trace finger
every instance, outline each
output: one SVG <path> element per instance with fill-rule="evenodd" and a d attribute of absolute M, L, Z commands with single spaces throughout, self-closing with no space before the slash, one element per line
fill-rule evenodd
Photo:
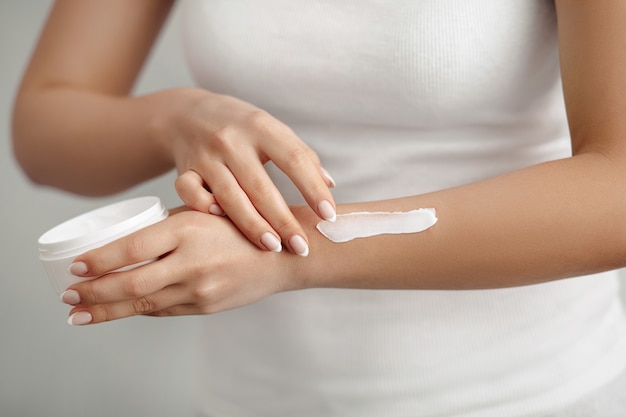
<path fill-rule="evenodd" d="M 185 299 L 186 295 L 183 286 L 174 285 L 163 289 L 153 294 L 128 300 L 104 304 L 100 304 L 87 307 L 82 306 L 78 306 L 72 309 L 69 314 L 68 323 L 72 325 L 78 325 L 93 324 L 115 320 L 138 315 L 144 315 L 170 308 Z"/>
<path fill-rule="evenodd" d="M 77 257 L 69 269 L 75 276 L 88 277 L 99 276 L 116 270 L 125 267 L 157 258 L 175 249 L 180 242 L 179 228 L 176 224 L 176 216 L 171 216 L 166 219 L 109 243 L 101 247 L 89 251 Z"/>
<path fill-rule="evenodd" d="M 229 168 L 257 211 L 279 235 L 282 241 L 286 243 L 291 251 L 298 254 L 305 254 L 308 250 L 308 243 L 303 229 L 284 200 L 281 194 L 272 181 L 264 167 L 260 164 L 252 164 L 244 162 L 255 159 L 255 155 L 249 155 L 249 158 L 241 157 L 235 160 Z"/>
<path fill-rule="evenodd" d="M 327 186 L 330 188 L 334 188 L 336 187 L 336 183 L 334 179 L 332 177 L 327 170 L 322 167 L 320 167 L 320 171 L 321 171 L 323 177 L 325 178 Z"/>
<path fill-rule="evenodd" d="M 206 212 L 217 215 L 222 215 L 225 213 L 217 203 L 211 192 L 207 190 L 205 182 L 199 173 L 191 169 L 184 172 L 178 176 L 175 182 L 175 188 L 179 196 L 185 204 L 187 206 L 197 211 Z"/>
<path fill-rule="evenodd" d="M 124 300 L 130 300 L 140 298 L 157 292 L 175 283 L 177 276 L 169 267 L 173 262 L 166 257 L 161 260 L 127 271 L 107 274 L 94 280 L 86 281 L 73 285 L 69 289 L 77 292 L 78 303 L 73 297 L 71 304 L 85 306 L 118 302 Z"/>
<path fill-rule="evenodd" d="M 214 193 L 214 196 L 229 218 L 246 237 L 250 241 L 261 249 L 280 252 L 282 248 L 280 236 L 276 233 L 268 222 L 257 210 L 228 167 L 222 164 L 214 164 L 207 169 L 212 179 L 210 185 Z"/>
<path fill-rule="evenodd" d="M 189 303 L 187 304 L 182 304 L 174 305 L 170 307 L 147 314 L 147 315 L 155 317 L 169 317 L 173 316 L 196 315 L 201 315 L 212 314 L 216 312 L 222 311 L 221 309 L 213 308 L 209 306 L 199 306 L 194 303 Z"/>
<path fill-rule="evenodd" d="M 273 161 L 277 167 L 287 175 L 300 191 L 307 203 L 322 219 L 334 221 L 336 217 L 336 206 L 325 177 L 321 170 L 321 165 L 317 154 L 304 143 L 289 127 L 276 119 L 266 112 L 256 112 L 250 121 L 252 130 L 257 134 L 263 155 L 261 155 L 262 160 L 268 159 Z M 232 161 L 227 161 L 229 166 Z"/>
<path fill-rule="evenodd" d="M 336 206 L 332 195 L 329 189 L 328 179 L 322 170 L 317 154 L 291 132 L 287 131 L 280 137 L 276 138 L 277 145 L 269 148 L 266 153 L 268 158 L 272 160 L 276 166 L 288 176 L 301 193 L 307 203 L 317 214 L 321 219 L 332 221 L 336 220 Z"/>

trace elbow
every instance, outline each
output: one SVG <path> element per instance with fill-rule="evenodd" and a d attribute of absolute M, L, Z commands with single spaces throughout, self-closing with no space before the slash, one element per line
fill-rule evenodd
<path fill-rule="evenodd" d="M 27 139 L 22 140 L 18 134 L 13 133 L 13 156 L 19 167 L 28 181 L 35 186 L 48 187 L 63 191 L 80 196 L 89 197 L 104 197 L 116 194 L 127 189 L 129 187 L 122 187 L 116 184 L 110 184 L 106 182 L 100 181 L 88 174 L 80 175 L 75 175 L 57 164 L 49 161 L 46 152 L 41 152 L 33 151 L 32 146 Z"/>
<path fill-rule="evenodd" d="M 37 96 L 25 94 L 18 95 L 13 108 L 11 124 L 11 140 L 13 157 L 29 181 L 34 185 L 51 187 L 81 196 L 98 197 L 113 195 L 141 182 L 160 172 L 145 172 L 135 169 L 135 164 L 127 158 L 127 163 L 115 170 L 110 170 L 111 158 L 118 157 L 110 148 L 103 157 L 95 146 L 91 146 L 80 139 L 81 134 L 72 126 L 56 117 L 60 113 L 52 111 L 56 101 L 48 101 L 43 105 Z M 68 114 L 61 112 L 63 117 Z"/>
<path fill-rule="evenodd" d="M 11 141 L 13 158 L 28 181 L 34 185 L 53 187 L 72 192 L 77 192 L 60 180 L 64 177 L 60 172 L 59 161 L 55 160 L 54 150 L 47 146 L 50 142 L 49 138 L 42 136 L 42 131 L 38 128 L 41 124 L 37 123 L 35 111 L 27 105 L 29 101 L 18 95 L 12 109 L 11 128 Z"/>
<path fill-rule="evenodd" d="M 21 91 L 17 96 L 13 105 L 11 120 L 11 149 L 14 160 L 28 181 L 33 185 L 51 187 L 70 192 L 83 195 L 94 194 L 77 188 L 75 183 L 68 181 L 68 175 L 63 173 L 63 162 L 54 153 L 59 150 L 50 147 L 51 139 L 46 137 L 37 116 L 42 110 L 32 105 L 32 101 Z"/>
<path fill-rule="evenodd" d="M 77 194 L 87 196 L 95 196 L 106 195 L 106 192 L 95 192 L 96 188 L 90 187 L 88 182 L 62 172 L 66 170 L 52 153 L 50 149 L 46 149 L 45 144 L 40 141 L 45 140 L 39 137 L 25 121 L 29 118 L 26 114 L 22 114 L 14 109 L 11 131 L 11 141 L 13 158 L 28 181 L 33 185 L 51 187 Z"/>
<path fill-rule="evenodd" d="M 14 147 L 14 156 L 16 161 L 22 172 L 30 183 L 37 186 L 52 186 L 48 180 L 47 182 L 47 177 L 37 165 L 32 163 L 28 157 L 24 156 L 18 151 Z"/>
<path fill-rule="evenodd" d="M 32 184 L 38 186 L 43 186 L 48 185 L 45 180 L 45 176 L 41 175 L 38 170 L 32 167 L 23 158 L 19 158 L 16 153 L 16 160 L 22 172 L 27 180 Z"/>
<path fill-rule="evenodd" d="M 12 150 L 14 159 L 27 180 L 32 184 L 38 186 L 55 186 L 52 176 L 47 173 L 44 166 L 41 162 L 40 157 L 29 150 L 29 146 L 14 133 L 12 142 L 13 148 Z"/>
<path fill-rule="evenodd" d="M 85 197 L 102 197 L 111 195 L 123 190 L 115 188 L 99 187 L 96 181 L 90 180 L 90 175 L 74 176 L 62 172 L 64 169 L 57 164 L 51 163 L 47 159 L 46 152 L 38 152 L 32 149 L 31 145 L 28 140 L 23 140 L 13 132 L 13 155 L 16 162 L 27 180 L 33 185 L 39 187 L 48 187 Z"/>
<path fill-rule="evenodd" d="M 46 159 L 45 155 L 41 155 L 47 153 L 38 146 L 32 127 L 28 121 L 32 119 L 20 104 L 19 97 L 13 108 L 11 123 L 11 141 L 13 157 L 21 170 L 30 182 L 36 185 L 50 185 L 50 176 L 46 175 L 44 163 Z"/>
<path fill-rule="evenodd" d="M 49 150 L 42 150 L 37 139 L 26 133 L 18 127 L 13 127 L 12 132 L 12 150 L 14 159 L 28 181 L 35 186 L 50 187 L 77 195 L 88 197 L 103 197 L 113 195 L 129 188 L 123 181 L 107 181 L 108 176 L 96 176 L 90 171 L 72 169 L 68 166 L 68 162 L 63 160 Z"/>
<path fill-rule="evenodd" d="M 19 167 L 29 181 L 36 185 L 47 185 L 46 177 L 38 160 L 37 155 L 36 148 L 31 142 L 25 133 L 23 128 L 20 124 L 16 122 L 16 116 L 14 111 L 14 114 L 11 135 L 11 140 L 13 157 Z"/>

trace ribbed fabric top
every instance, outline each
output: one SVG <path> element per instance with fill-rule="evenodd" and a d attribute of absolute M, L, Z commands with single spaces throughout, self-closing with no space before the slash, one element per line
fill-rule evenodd
<path fill-rule="evenodd" d="M 288 124 L 315 149 L 339 186 L 332 192 L 338 202 L 363 201 L 423 193 L 475 181 L 544 161 L 571 155 L 560 84 L 554 7 L 551 1 L 485 0 L 347 0 L 309 1 L 287 0 L 195 0 L 186 2 L 183 17 L 185 45 L 192 71 L 200 86 L 250 101 Z M 624 367 L 626 343 L 625 325 L 614 272 L 519 288 L 481 291 L 383 291 L 319 289 L 278 294 L 253 305 L 206 318 L 198 362 L 198 408 L 210 417 L 286 416 L 397 417 L 501 417 L 544 416 L 611 380 Z M 268 167 L 290 203 L 303 201 L 285 177 Z"/>

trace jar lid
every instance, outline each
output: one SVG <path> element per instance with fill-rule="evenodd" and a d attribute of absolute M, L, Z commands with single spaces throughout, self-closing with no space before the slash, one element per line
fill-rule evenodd
<path fill-rule="evenodd" d="M 38 240 L 40 258 L 49 260 L 78 255 L 162 220 L 167 217 L 168 213 L 158 197 L 151 196 L 130 199 L 112 204 L 90 211 L 68 220 L 56 226 L 45 233 Z"/>

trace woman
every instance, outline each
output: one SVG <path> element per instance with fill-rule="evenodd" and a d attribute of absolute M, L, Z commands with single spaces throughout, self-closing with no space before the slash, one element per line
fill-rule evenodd
<path fill-rule="evenodd" d="M 176 209 L 167 220 L 77 258 L 70 270 L 78 276 L 100 275 L 143 260 L 161 257 L 156 263 L 71 286 L 61 298 L 72 307 L 70 324 L 85 325 L 141 314 L 160 316 L 219 313 L 207 317 L 198 362 L 198 413 L 207 416 L 570 416 L 572 408 L 591 416 L 624 415 L 626 405 L 619 402 L 625 385 L 626 327 L 613 270 L 625 266 L 626 125 L 620 111 L 626 108 L 625 3 L 617 1 L 445 1 L 395 2 L 193 1 L 184 5 L 184 37 L 190 65 L 201 88 L 181 88 L 135 97 L 129 93 L 172 2 L 135 1 L 85 2 L 57 0 L 27 70 L 15 104 L 14 139 L 16 157 L 34 181 L 88 195 L 113 193 L 175 168 L 180 173 L 176 187 L 187 208 Z M 316 231 L 317 222 L 350 212 L 406 212 L 420 208 L 435 208 L 438 222 L 421 233 L 381 234 L 337 244 Z"/>

